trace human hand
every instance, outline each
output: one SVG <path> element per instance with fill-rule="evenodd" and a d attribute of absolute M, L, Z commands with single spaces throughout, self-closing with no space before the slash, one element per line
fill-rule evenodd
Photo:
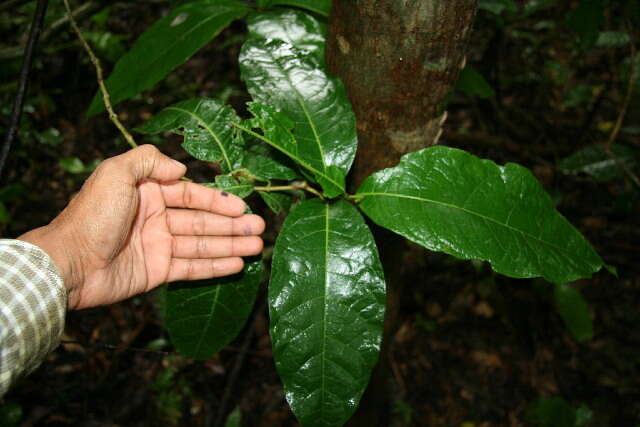
<path fill-rule="evenodd" d="M 244 214 L 246 205 L 239 197 L 196 184 L 178 181 L 185 173 L 187 167 L 162 154 L 154 146 L 146 145 L 102 162 L 61 214 L 48 225 L 18 237 L 40 247 L 51 256 L 60 271 L 69 293 L 69 309 L 78 309 L 113 303 L 150 290 L 165 282 L 219 277 L 240 272 L 243 267 L 242 256 L 257 255 L 262 251 L 263 243 L 259 236 L 266 226 L 260 216 Z"/>

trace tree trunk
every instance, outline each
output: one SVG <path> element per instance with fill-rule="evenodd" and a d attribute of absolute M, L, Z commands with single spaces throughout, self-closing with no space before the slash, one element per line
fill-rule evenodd
<path fill-rule="evenodd" d="M 401 155 L 436 143 L 443 119 L 443 103 L 451 90 L 464 63 L 465 50 L 476 9 L 476 0 L 334 0 L 330 19 L 327 59 L 328 67 L 344 81 L 357 118 L 360 147 L 354 167 L 352 183 L 357 185 L 372 172 L 397 164 Z"/>
<path fill-rule="evenodd" d="M 477 7 L 476 0 L 333 0 L 327 50 L 327 62 L 329 69 L 343 79 L 356 116 L 359 141 L 359 146 L 350 181 L 352 192 L 370 174 L 384 168 L 395 166 L 402 155 L 436 143 L 446 116 L 444 109 L 445 100 L 455 84 L 460 69 L 464 67 L 465 50 Z M 359 408 L 350 425 L 371 427 L 389 425 L 388 416 L 392 402 L 399 397 L 389 384 L 389 345 L 397 326 L 401 284 L 414 273 L 404 261 L 407 252 L 405 240 L 388 231 L 373 228 L 387 279 L 387 309 L 380 361 Z"/>

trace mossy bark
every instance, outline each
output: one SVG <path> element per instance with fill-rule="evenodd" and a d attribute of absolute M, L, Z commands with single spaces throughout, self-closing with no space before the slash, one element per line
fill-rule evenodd
<path fill-rule="evenodd" d="M 396 166 L 402 155 L 437 143 L 446 114 L 443 107 L 465 61 L 465 51 L 477 7 L 476 0 L 333 0 L 326 57 L 329 68 L 343 80 L 356 115 L 359 141 L 358 153 L 350 177 L 350 188 L 353 192 L 368 175 L 381 169 Z M 385 269 L 388 296 L 383 343 L 379 365 L 363 398 L 358 412 L 348 425 L 367 427 L 389 425 L 388 415 L 395 399 L 402 397 L 389 381 L 390 375 L 388 354 L 393 335 L 397 327 L 401 285 L 416 273 L 409 259 L 405 240 L 386 230 L 373 228 Z"/>

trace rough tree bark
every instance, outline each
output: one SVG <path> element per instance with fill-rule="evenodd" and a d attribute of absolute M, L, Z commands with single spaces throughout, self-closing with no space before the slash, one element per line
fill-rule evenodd
<path fill-rule="evenodd" d="M 464 63 L 465 50 L 476 9 L 476 0 L 334 0 L 330 20 L 327 60 L 329 68 L 344 80 L 357 118 L 360 148 L 354 169 L 354 182 L 358 185 L 369 173 L 397 164 L 401 155 L 435 143 L 441 128 L 443 101 L 452 88 Z"/>
<path fill-rule="evenodd" d="M 369 174 L 384 168 L 395 166 L 402 155 L 436 143 L 446 116 L 444 103 L 464 65 L 465 51 L 477 7 L 476 0 L 334 0 L 330 20 L 327 53 L 327 64 L 344 82 L 356 115 L 359 141 L 359 148 L 350 181 L 353 191 Z M 395 395 L 388 385 L 388 351 L 390 339 L 396 329 L 400 284 L 412 273 L 403 262 L 407 252 L 405 240 L 378 228 L 375 233 L 388 283 L 388 296 L 383 345 L 379 366 L 361 403 L 359 411 L 350 424 L 368 426 L 389 425 L 384 416 Z"/>

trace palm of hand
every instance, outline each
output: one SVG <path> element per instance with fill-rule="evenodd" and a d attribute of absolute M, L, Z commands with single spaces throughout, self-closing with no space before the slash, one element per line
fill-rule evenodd
<path fill-rule="evenodd" d="M 152 289 L 166 281 L 193 280 L 224 276 L 241 271 L 243 266 L 242 256 L 256 255 L 262 251 L 262 241 L 258 236 L 264 229 L 264 221 L 258 215 L 244 215 L 246 206 L 240 198 L 221 191 L 196 184 L 176 181 L 185 174 L 186 167 L 164 156 L 153 146 L 141 146 L 124 154 L 104 161 L 88 179 L 78 194 L 61 214 L 48 225 L 24 234 L 20 238 L 41 248 L 51 256 L 58 268 L 68 292 L 70 309 L 85 308 L 115 302 Z"/>
<path fill-rule="evenodd" d="M 98 261 L 89 269 L 93 273 L 86 276 L 82 293 L 79 297 L 78 307 L 90 306 L 118 301 L 152 289 L 167 281 L 198 279 L 226 275 L 240 271 L 243 264 L 239 256 L 255 255 L 262 250 L 262 242 L 255 234 L 261 233 L 264 228 L 263 220 L 254 215 L 242 215 L 244 203 L 219 191 L 185 183 L 158 183 L 154 181 L 145 181 L 137 186 L 133 194 L 122 194 L 118 199 L 128 201 L 118 208 L 129 213 L 104 230 L 101 237 L 92 241 L 94 255 L 92 259 Z M 207 223 L 214 225 L 226 221 L 227 227 L 207 227 Z M 103 286 L 109 282 L 113 286 Z M 110 206 L 104 206 L 106 212 Z"/>

